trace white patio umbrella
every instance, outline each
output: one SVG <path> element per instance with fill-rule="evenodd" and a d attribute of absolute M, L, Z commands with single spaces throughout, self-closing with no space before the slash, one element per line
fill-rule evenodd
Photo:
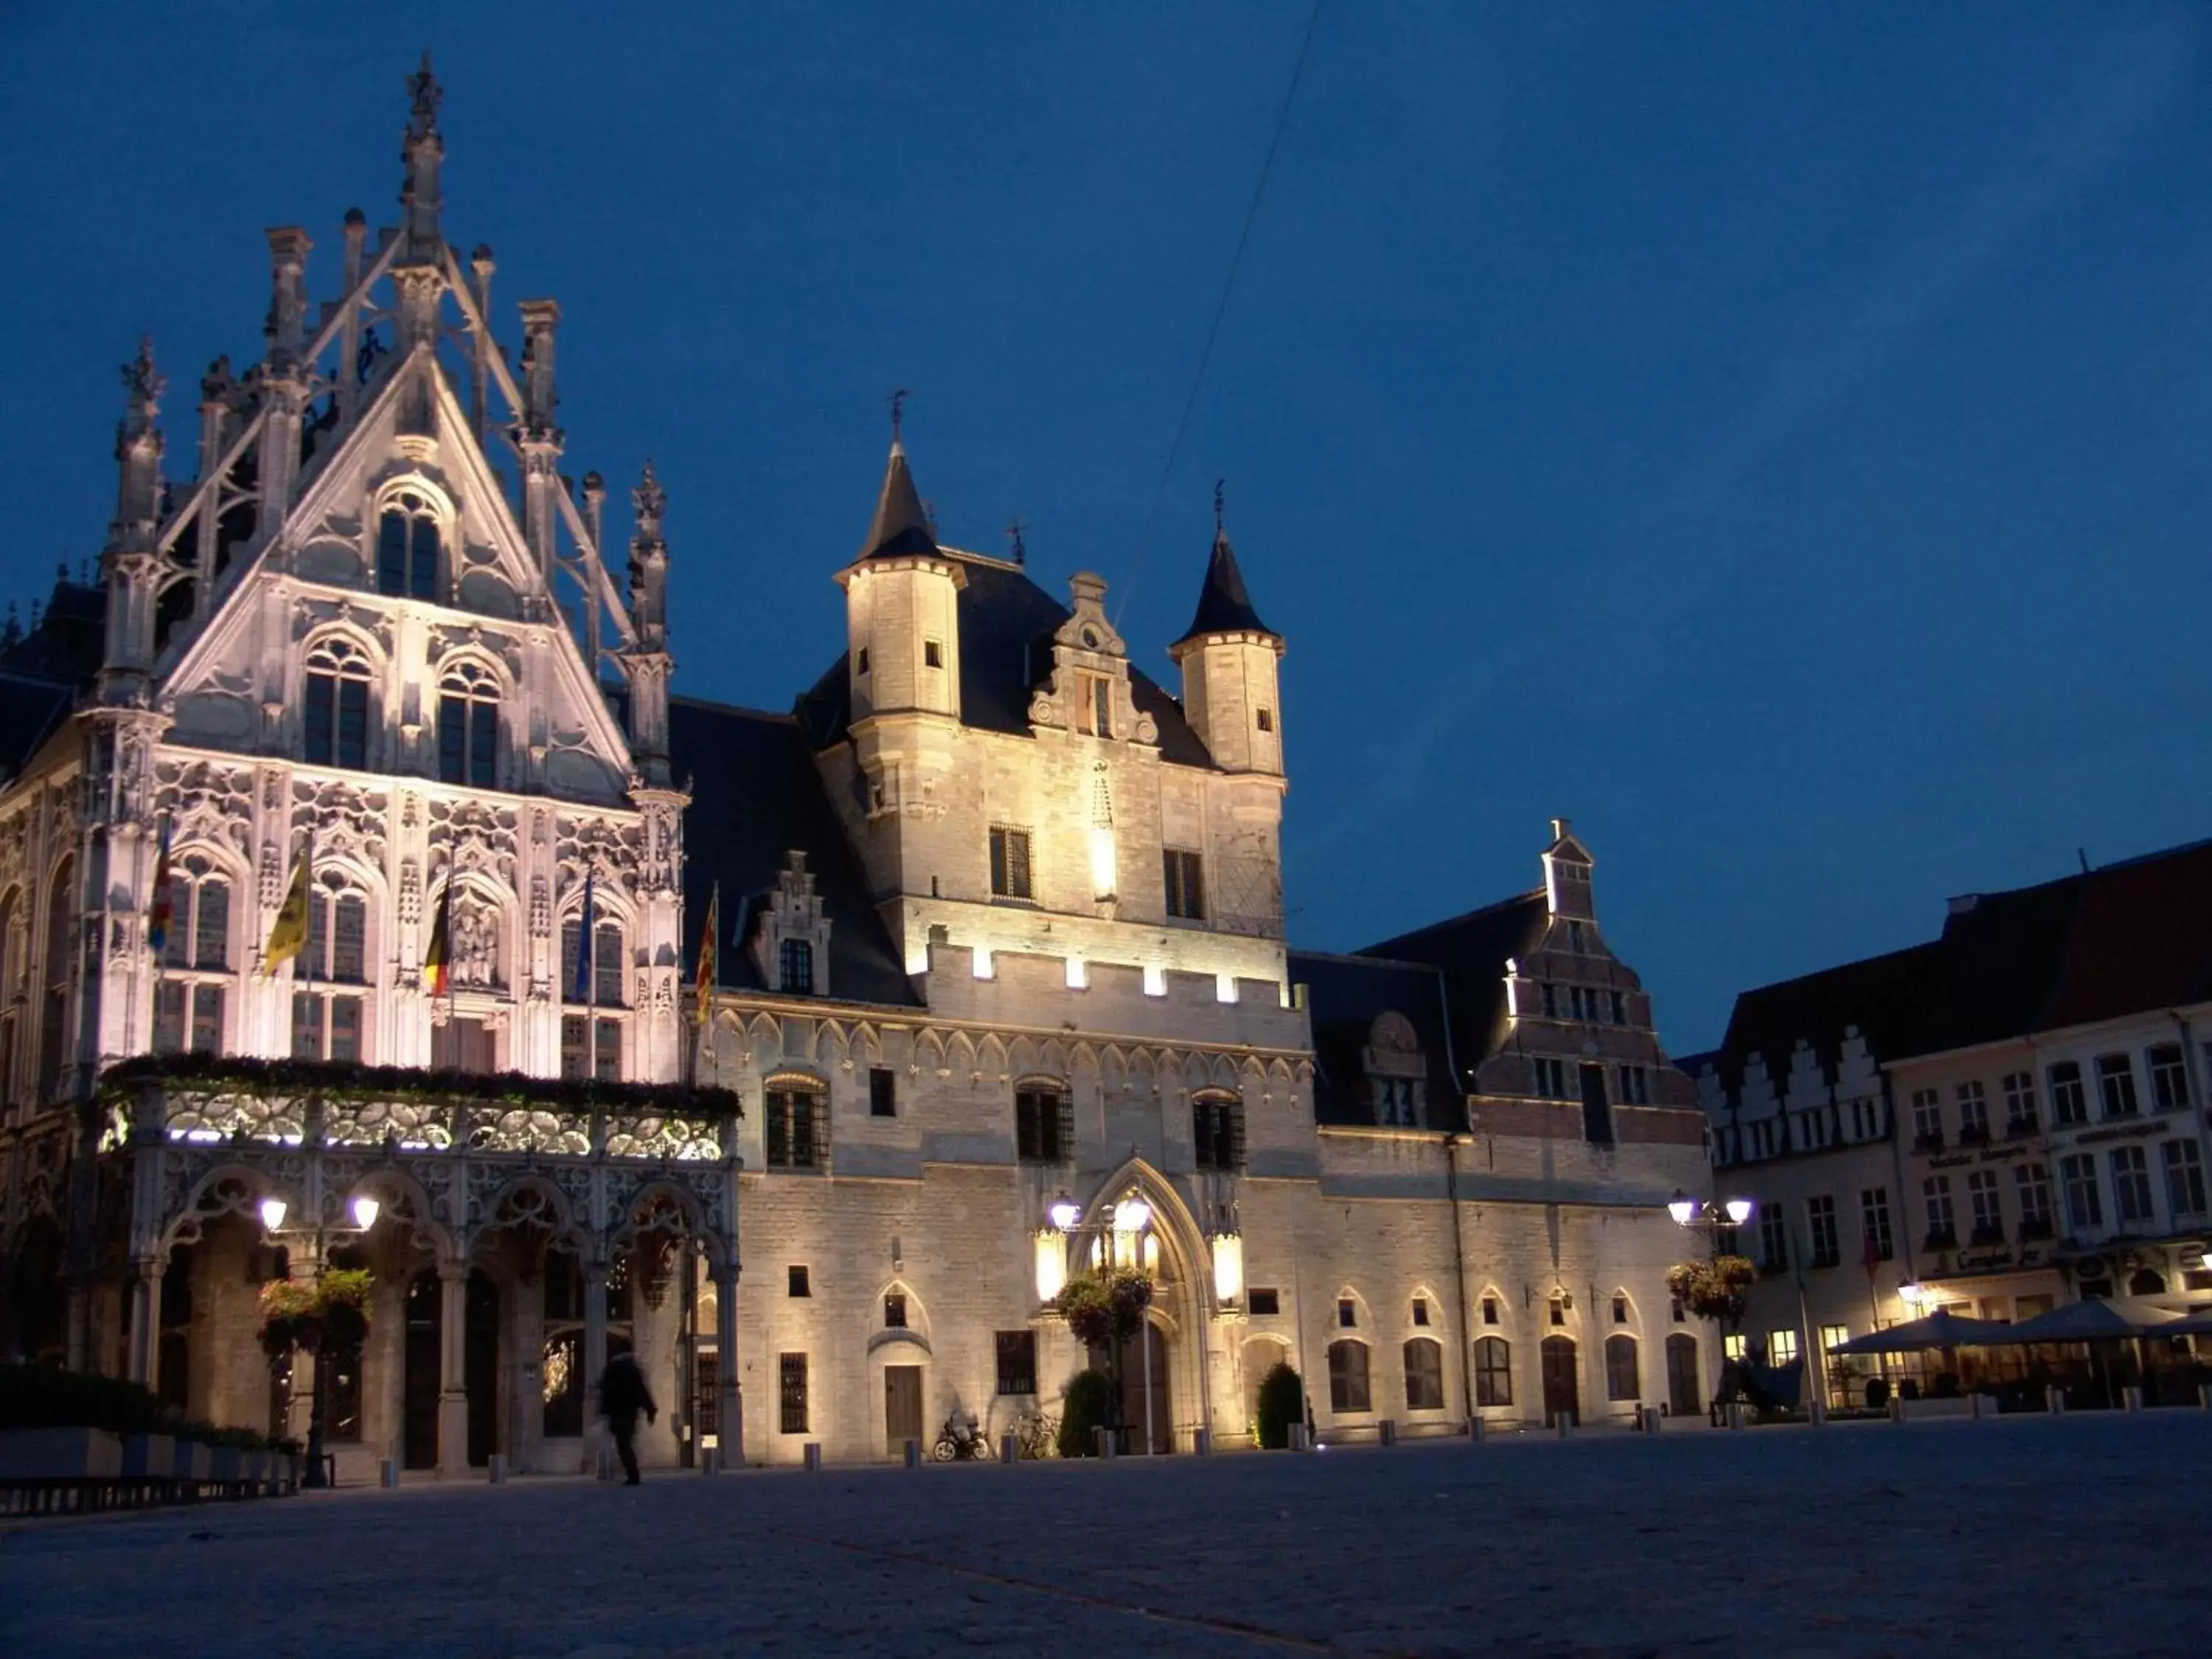
<path fill-rule="evenodd" d="M 1983 1339 L 1985 1344 L 2007 1346 L 2123 1340 L 2170 1333 L 2179 1315 L 2134 1298 L 2087 1299 L 2057 1308 L 2018 1324 L 1996 1326 L 1996 1334 Z"/>
<path fill-rule="evenodd" d="M 2212 1308 L 2201 1308 L 2176 1317 L 2172 1322 L 2158 1327 L 2156 1334 L 2162 1336 L 2212 1336 Z"/>
<path fill-rule="evenodd" d="M 1912 1352 L 1984 1345 L 2013 1328 L 2002 1322 L 1952 1315 L 1946 1308 L 1932 1313 L 1846 1342 L 1828 1350 L 1832 1354 L 1843 1355 Z"/>

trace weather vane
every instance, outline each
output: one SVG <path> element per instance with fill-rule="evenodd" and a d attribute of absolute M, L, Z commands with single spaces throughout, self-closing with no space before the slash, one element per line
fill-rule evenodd
<path fill-rule="evenodd" d="M 1217 478 L 1213 492 L 1213 507 L 1218 534 L 1223 529 L 1224 521 L 1224 494 L 1225 478 Z"/>
<path fill-rule="evenodd" d="M 1012 562 L 1018 565 L 1025 564 L 1024 522 L 1018 516 L 1006 528 L 1006 533 L 1010 541 Z"/>
<path fill-rule="evenodd" d="M 891 420 L 893 441 L 896 443 L 900 440 L 902 420 L 902 411 L 903 403 L 909 394 L 908 389 L 899 388 L 892 392 L 888 399 Z"/>

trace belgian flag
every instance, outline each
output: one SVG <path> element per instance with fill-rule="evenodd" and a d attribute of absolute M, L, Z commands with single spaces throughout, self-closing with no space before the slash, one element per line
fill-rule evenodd
<path fill-rule="evenodd" d="M 450 877 L 441 894 L 423 959 L 422 974 L 425 992 L 433 1001 L 447 994 L 449 981 L 450 930 L 450 906 L 453 883 Z"/>

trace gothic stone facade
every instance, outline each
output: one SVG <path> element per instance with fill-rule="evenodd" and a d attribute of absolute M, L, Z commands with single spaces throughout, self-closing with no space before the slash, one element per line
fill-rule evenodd
<path fill-rule="evenodd" d="M 1557 824 L 1534 891 L 1352 957 L 1292 954 L 1282 938 L 1283 641 L 1260 617 L 1218 530 L 1170 693 L 1135 667 L 1088 571 L 1051 596 L 1016 564 L 942 544 L 896 441 L 868 535 L 843 570 L 844 653 L 786 714 L 671 698 L 662 495 L 649 474 L 635 493 L 627 603 L 605 573 L 603 489 L 559 477 L 551 303 L 527 303 L 519 374 L 489 333 L 489 251 L 461 260 L 440 235 L 435 86 L 416 81 L 402 227 L 377 240 L 349 218 L 341 298 L 309 320 L 301 232 L 275 232 L 269 355 L 240 382 L 219 366 L 203 389 L 198 483 L 164 486 L 151 361 L 131 369 L 119 512 L 97 592 L 68 585 L 10 659 L 11 688 L 44 721 L 0 797 L 13 1096 L 5 1146 L 10 1272 L 48 1300 L 15 1319 L 11 1343 L 167 1383 L 195 1413 L 256 1424 L 275 1406 L 251 1333 L 255 1279 L 356 1262 L 379 1275 L 369 1348 L 333 1389 L 341 1456 L 460 1469 L 497 1449 L 524 1468 L 571 1468 L 589 1451 L 587 1381 L 611 1345 L 631 1344 L 667 1409 L 648 1456 L 691 1456 L 709 1437 L 756 1461 L 878 1457 L 968 1412 L 992 1432 L 1042 1407 L 1084 1363 L 1050 1305 L 1066 1273 L 1105 1258 L 1144 1263 L 1159 1285 L 1148 1333 L 1127 1357 L 1126 1419 L 1162 1450 L 1242 1436 L 1259 1377 L 1279 1359 L 1300 1370 L 1325 1435 L 1702 1404 L 1717 1360 L 1670 1311 L 1662 1274 L 1685 1248 L 1662 1206 L 1704 1170 L 1693 1091 L 1658 1048 L 1649 999 L 1601 939 L 1586 848 Z M 667 1102 L 493 1111 L 436 1079 L 368 1100 L 173 1083 L 119 1098 L 102 1068 L 148 1049 L 339 1058 L 731 1089 L 738 1122 Z M 309 962 L 257 976 L 256 947 L 311 836 L 318 908 Z M 159 824 L 172 824 L 177 917 L 158 969 L 144 934 Z M 684 1018 L 685 945 L 708 914 L 721 921 L 707 1025 Z M 453 989 L 434 1003 L 420 988 L 431 916 L 451 890 Z M 587 883 L 595 969 L 575 982 Z"/>

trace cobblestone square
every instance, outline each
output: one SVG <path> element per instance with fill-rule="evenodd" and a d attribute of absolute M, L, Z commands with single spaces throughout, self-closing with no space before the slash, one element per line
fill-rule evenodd
<path fill-rule="evenodd" d="M 1649 1441 L 1611 1434 L 1195 1460 L 662 1476 L 635 1490 L 578 1480 L 356 1491 L 140 1516 L 17 1526 L 0 1534 L 0 1651 L 28 1655 L 507 1656 L 568 1659 L 751 1653 L 1097 1652 L 1625 1655 L 2202 1652 L 2205 1629 L 2202 1498 L 2212 1416 L 2179 1411 L 2149 1415 L 1721 1432 L 1687 1427 Z"/>

